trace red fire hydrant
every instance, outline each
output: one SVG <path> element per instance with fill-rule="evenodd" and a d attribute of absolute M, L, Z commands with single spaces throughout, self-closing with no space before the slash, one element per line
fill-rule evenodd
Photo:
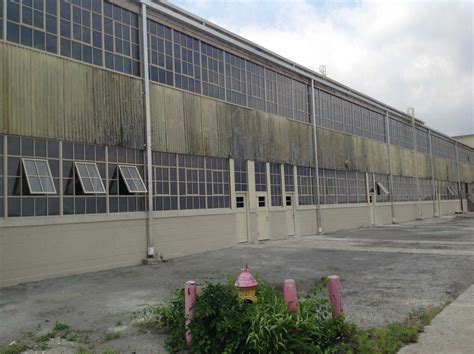
<path fill-rule="evenodd" d="M 250 272 L 248 268 L 243 268 L 238 278 L 235 283 L 235 287 L 237 287 L 239 291 L 239 297 L 247 303 L 257 303 L 256 290 L 258 284 L 255 278 Z"/>

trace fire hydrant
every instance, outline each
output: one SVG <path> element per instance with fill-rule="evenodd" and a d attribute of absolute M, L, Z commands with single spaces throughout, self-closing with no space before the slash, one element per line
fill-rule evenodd
<path fill-rule="evenodd" d="M 247 303 L 257 303 L 256 290 L 258 284 L 254 277 L 250 272 L 248 268 L 243 268 L 236 282 L 235 283 L 235 287 L 237 287 L 239 292 L 239 297 Z"/>

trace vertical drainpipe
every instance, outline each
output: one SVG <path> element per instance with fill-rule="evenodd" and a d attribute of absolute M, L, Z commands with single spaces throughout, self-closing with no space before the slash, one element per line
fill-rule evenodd
<path fill-rule="evenodd" d="M 315 159 L 316 181 L 316 193 L 317 197 L 316 214 L 318 230 L 318 233 L 322 233 L 322 224 L 320 204 L 320 199 L 319 176 L 319 172 L 318 153 L 317 138 L 316 123 L 315 102 L 314 81 L 315 80 L 311 79 L 311 85 L 312 107 L 313 133 L 314 153 Z"/>
<path fill-rule="evenodd" d="M 414 110 L 412 107 L 410 110 L 411 119 L 413 134 L 413 150 L 414 154 L 415 170 L 416 194 L 417 193 L 416 215 L 416 219 L 422 219 L 422 212 L 420 194 L 419 178 L 418 174 L 417 155 L 417 147 L 416 126 Z"/>
<path fill-rule="evenodd" d="M 147 187 L 148 191 L 147 196 L 148 207 L 147 214 L 147 230 L 146 234 L 147 248 L 147 258 L 153 258 L 155 254 L 155 251 L 151 241 L 152 229 L 153 194 L 152 173 L 152 160 L 151 137 L 151 125 L 150 102 L 150 95 L 148 55 L 147 20 L 147 8 L 145 3 L 141 1 L 141 17 L 142 21 L 141 26 L 143 70 L 144 85 L 144 98 L 145 106 L 144 104 L 146 127 L 146 146 L 147 168 Z"/>
<path fill-rule="evenodd" d="M 464 210 L 463 205 L 462 193 L 461 188 L 461 175 L 460 170 L 459 151 L 459 147 L 457 142 L 455 142 L 456 163 L 457 165 L 458 183 L 458 195 L 460 199 L 461 207 L 461 212 L 465 211 Z"/>
<path fill-rule="evenodd" d="M 432 190 L 433 206 L 433 213 L 434 217 L 440 216 L 439 215 L 439 213 L 437 216 L 436 208 L 436 192 L 434 170 L 434 166 L 432 150 L 432 138 L 431 131 L 432 130 L 428 129 L 429 153 L 430 157 L 431 177 Z"/>
<path fill-rule="evenodd" d="M 393 174 L 392 170 L 391 151 L 390 131 L 389 120 L 389 116 L 388 111 L 387 109 L 385 113 L 386 141 L 388 154 L 389 180 L 390 197 L 391 209 L 392 223 L 395 224 L 396 222 L 395 210 L 394 206 L 393 193 L 394 190 L 393 185 Z"/>

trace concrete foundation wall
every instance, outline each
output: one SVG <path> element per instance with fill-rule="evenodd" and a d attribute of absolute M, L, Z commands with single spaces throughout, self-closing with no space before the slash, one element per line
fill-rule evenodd
<path fill-rule="evenodd" d="M 403 222 L 415 220 L 417 219 L 417 210 L 416 203 L 404 203 L 402 204 L 395 204 L 394 207 L 396 222 Z"/>
<path fill-rule="evenodd" d="M 269 232 L 270 240 L 280 240 L 288 238 L 288 226 L 287 221 L 286 210 L 279 211 L 269 211 Z"/>
<path fill-rule="evenodd" d="M 369 215 L 370 208 L 366 206 L 331 207 L 324 207 L 321 208 L 322 227 L 324 233 L 333 232 L 339 230 L 364 227 L 368 227 L 370 223 Z"/>
<path fill-rule="evenodd" d="M 385 225 L 390 224 L 392 223 L 392 219 L 391 208 L 390 204 L 384 203 L 386 204 L 381 204 L 374 206 L 374 211 L 375 217 L 374 221 L 375 225 Z"/>
<path fill-rule="evenodd" d="M 459 200 L 448 200 L 446 201 L 440 201 L 440 211 L 441 215 L 450 215 L 461 211 L 461 207 L 460 202 Z"/>
<path fill-rule="evenodd" d="M 317 232 L 317 227 L 316 212 L 315 208 L 307 208 L 301 209 L 297 208 L 295 215 L 295 220 L 296 236 L 304 236 L 315 235 Z"/>
<path fill-rule="evenodd" d="M 2 228 L 0 234 L 0 287 L 18 284 L 24 282 L 74 274 L 97 271 L 140 264 L 146 248 L 146 224 L 145 219 L 134 220 L 101 222 L 93 222 L 11 227 Z"/>

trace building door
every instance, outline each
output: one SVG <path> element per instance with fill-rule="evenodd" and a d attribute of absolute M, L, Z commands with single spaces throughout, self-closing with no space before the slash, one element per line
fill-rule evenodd
<path fill-rule="evenodd" d="M 288 229 L 288 236 L 294 236 L 295 234 L 295 220 L 294 203 L 293 199 L 295 194 L 291 193 L 287 193 L 286 195 L 285 202 L 286 213 Z"/>
<path fill-rule="evenodd" d="M 247 195 L 245 194 L 236 194 L 236 207 L 237 229 L 238 243 L 248 242 L 248 216 Z"/>
<path fill-rule="evenodd" d="M 257 193 L 257 233 L 258 233 L 257 237 L 258 241 L 267 240 L 269 239 L 268 232 L 268 218 L 267 197 L 267 193 Z"/>
<path fill-rule="evenodd" d="M 375 202 L 376 196 L 374 192 L 372 191 L 370 191 L 368 196 L 369 200 L 370 212 L 369 210 L 370 216 L 370 225 L 374 225 L 375 223 L 376 216 L 375 213 Z"/>

